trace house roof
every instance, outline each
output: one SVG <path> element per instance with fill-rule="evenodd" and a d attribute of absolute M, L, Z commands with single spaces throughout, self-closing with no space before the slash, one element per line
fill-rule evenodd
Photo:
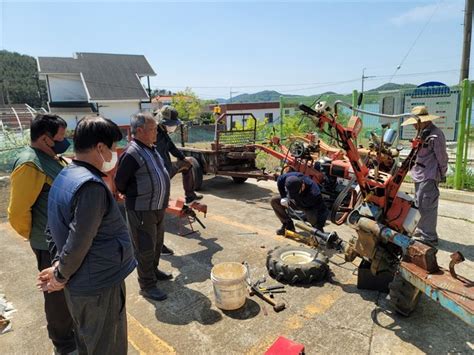
<path fill-rule="evenodd" d="M 38 67 L 40 75 L 65 74 L 70 74 L 81 75 L 84 85 L 89 97 L 89 101 L 112 100 L 144 100 L 149 98 L 139 78 L 145 76 L 154 76 L 156 75 L 144 55 L 107 54 L 105 53 L 76 53 L 73 58 L 55 57 L 38 57 Z"/>

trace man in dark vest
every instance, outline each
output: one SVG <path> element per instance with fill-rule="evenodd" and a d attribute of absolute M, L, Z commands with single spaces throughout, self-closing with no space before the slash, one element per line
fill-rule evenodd
<path fill-rule="evenodd" d="M 147 298 L 158 301 L 166 299 L 167 295 L 157 287 L 157 281 L 171 279 L 172 275 L 158 268 L 164 239 L 164 218 L 170 194 L 170 178 L 163 161 L 155 147 L 157 124 L 153 117 L 150 113 L 139 113 L 131 118 L 131 130 L 133 138 L 121 156 L 115 178 L 115 183 L 119 192 L 125 195 L 125 202 L 127 218 L 133 241 L 136 258 L 138 262 L 138 278 L 140 289 L 140 294 Z"/>
<path fill-rule="evenodd" d="M 45 232 L 47 220 L 47 208 L 48 194 L 53 181 L 61 170 L 66 166 L 66 162 L 57 154 L 65 153 L 70 143 L 64 138 L 67 124 L 60 116 L 45 114 L 38 114 L 33 120 L 30 127 L 31 145 L 22 151 L 15 162 L 11 176 L 11 192 L 8 210 L 8 215 L 11 226 L 23 237 L 28 239 L 36 257 L 38 271 L 51 266 L 51 258 L 48 248 L 47 238 Z M 66 354 L 73 352 L 76 348 L 73 329 L 73 323 L 64 296 L 64 292 L 50 293 L 44 292 L 45 307 L 48 334 L 54 346 L 55 353 Z"/>
<path fill-rule="evenodd" d="M 121 140 L 122 135 L 117 125 L 108 119 L 96 116 L 88 116 L 79 121 L 74 134 L 74 142 L 75 160 L 57 176 L 51 188 L 48 203 L 48 224 L 57 252 L 53 267 L 44 270 L 39 274 L 40 286 L 51 293 L 64 288 L 67 304 L 74 322 L 79 354 L 127 354 L 127 323 L 125 302 L 126 296 L 124 279 L 134 270 L 136 263 L 128 230 L 117 203 L 103 179 L 105 173 L 110 171 L 115 167 L 117 160 L 116 143 Z"/>

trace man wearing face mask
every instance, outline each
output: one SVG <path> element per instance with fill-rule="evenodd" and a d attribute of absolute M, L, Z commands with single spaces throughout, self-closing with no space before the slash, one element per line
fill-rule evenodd
<path fill-rule="evenodd" d="M 203 198 L 203 196 L 195 193 L 194 188 L 194 177 L 192 171 L 192 164 L 188 161 L 184 155 L 175 145 L 169 136 L 169 134 L 175 132 L 177 128 L 181 125 L 181 121 L 179 120 L 177 110 L 169 106 L 165 106 L 160 110 L 155 112 L 155 116 L 158 120 L 158 129 L 156 143 L 156 148 L 160 154 L 165 163 L 166 168 L 171 178 L 181 171 L 183 179 L 183 186 L 185 193 L 185 201 L 188 205 Z M 173 162 L 171 160 L 170 154 L 177 158 L 177 161 Z"/>
<path fill-rule="evenodd" d="M 158 268 L 164 240 L 164 218 L 169 199 L 170 187 L 170 179 L 161 157 L 155 148 L 157 124 L 153 117 L 150 113 L 139 113 L 132 117 L 130 123 L 133 139 L 121 155 L 115 177 L 115 184 L 119 192 L 125 195 L 125 202 L 127 219 L 132 236 L 135 254 L 138 264 L 138 279 L 141 296 L 158 301 L 166 299 L 167 295 L 157 287 L 157 281 L 172 279 L 172 275 Z"/>
<path fill-rule="evenodd" d="M 49 191 L 53 181 L 59 173 L 67 164 L 58 154 L 64 153 L 70 144 L 65 135 L 67 124 L 60 116 L 46 114 L 38 114 L 33 120 L 30 127 L 31 144 L 21 152 L 14 163 L 11 178 L 11 190 L 8 211 L 8 216 L 11 226 L 23 237 L 29 240 L 32 249 L 37 259 L 37 266 L 39 271 L 51 266 L 52 261 L 48 247 L 47 238 L 45 232 L 47 220 L 47 204 Z M 73 352 L 76 348 L 73 329 L 73 323 L 62 291 L 52 294 L 44 292 L 45 308 L 48 334 L 54 346 L 55 353 L 66 354 Z"/>
<path fill-rule="evenodd" d="M 122 139 L 122 135 L 117 125 L 110 120 L 96 116 L 88 116 L 79 121 L 74 133 L 75 160 L 57 176 L 51 188 L 48 203 L 48 226 L 57 251 L 53 267 L 43 270 L 39 276 L 39 287 L 53 293 L 64 288 L 67 305 L 73 318 L 79 354 L 127 354 L 127 323 L 125 303 L 126 295 L 124 279 L 132 272 L 136 265 L 129 233 L 117 203 L 103 179 L 115 166 L 117 160 L 116 143 Z"/>

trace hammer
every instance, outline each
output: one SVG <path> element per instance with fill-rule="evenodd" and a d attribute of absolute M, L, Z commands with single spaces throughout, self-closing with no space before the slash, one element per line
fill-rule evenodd
<path fill-rule="evenodd" d="M 286 307 L 285 303 L 282 302 L 278 303 L 274 300 L 268 296 L 264 294 L 259 290 L 258 291 L 258 286 L 256 287 L 255 285 L 251 285 L 250 296 L 254 295 L 255 294 L 256 295 L 261 299 L 272 305 L 275 312 L 279 312 L 285 309 Z"/>

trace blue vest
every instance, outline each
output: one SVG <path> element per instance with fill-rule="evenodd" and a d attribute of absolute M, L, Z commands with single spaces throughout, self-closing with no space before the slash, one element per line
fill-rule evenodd
<path fill-rule="evenodd" d="M 71 277 L 68 282 L 67 287 L 72 291 L 87 293 L 94 290 L 115 285 L 123 280 L 132 272 L 136 265 L 131 242 L 127 227 L 116 202 L 103 180 L 84 167 L 73 164 L 61 171 L 54 181 L 49 193 L 48 208 L 48 222 L 53 240 L 56 245 L 58 252 L 62 251 L 69 234 L 69 224 L 73 218 L 73 202 L 76 193 L 83 184 L 90 181 L 102 184 L 106 190 L 109 198 L 109 209 L 105 214 L 90 248 L 78 270 Z"/>

